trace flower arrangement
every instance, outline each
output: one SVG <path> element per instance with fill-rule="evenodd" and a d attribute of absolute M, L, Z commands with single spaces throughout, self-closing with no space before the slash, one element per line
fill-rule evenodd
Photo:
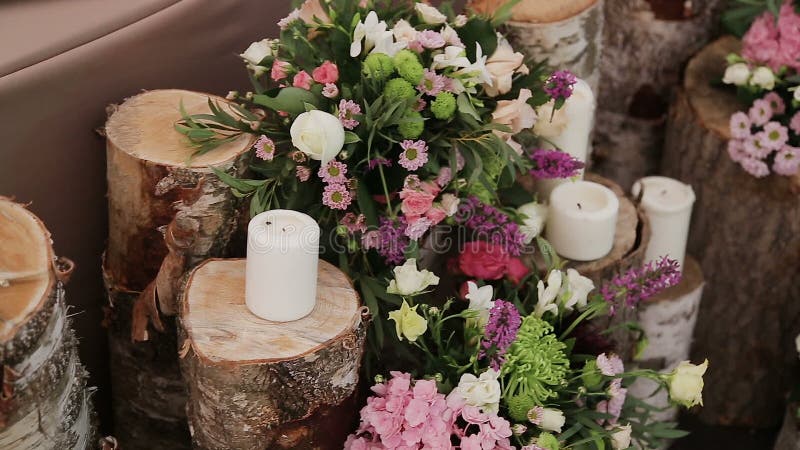
<path fill-rule="evenodd" d="M 567 178 L 575 176 L 584 164 L 561 151 L 536 148 L 535 124 L 548 121 L 570 96 L 576 78 L 566 70 L 548 74 L 544 65 L 525 60 L 497 30 L 513 5 L 512 1 L 491 17 L 456 14 L 448 7 L 436 8 L 425 3 L 334 0 L 307 0 L 280 22 L 281 39 L 256 41 L 241 55 L 252 77 L 253 92 L 229 94 L 230 108 L 210 103 L 212 114 L 188 116 L 177 126 L 203 153 L 243 133 L 258 135 L 250 167 L 254 178 L 237 179 L 216 171 L 238 196 L 249 198 L 251 215 L 273 208 L 300 209 L 315 218 L 330 239 L 321 241 L 322 257 L 332 260 L 353 279 L 372 315 L 364 372 L 377 380 L 361 413 L 361 424 L 345 446 L 354 449 L 393 448 L 628 448 L 632 439 L 650 444 L 681 435 L 671 423 L 649 423 L 650 406 L 626 394 L 626 386 L 637 377 L 651 377 L 671 392 L 673 400 L 690 406 L 701 402 L 702 379 L 677 372 L 669 376 L 642 370 L 624 372 L 621 360 L 610 353 L 613 343 L 590 320 L 630 307 L 680 278 L 673 262 L 639 269 L 597 292 L 592 281 L 563 265 L 541 233 L 547 209 L 522 187 L 518 177 Z M 545 263 L 538 266 L 527 256 L 539 250 Z"/>
<path fill-rule="evenodd" d="M 736 86 L 740 97 L 750 108 L 746 111 L 740 111 L 731 116 L 730 129 L 732 138 L 728 145 L 729 156 L 751 175 L 760 178 L 773 173 L 785 176 L 795 175 L 800 169 L 800 81 L 800 16 L 791 0 L 762 13 L 755 18 L 743 37 L 741 54 L 728 55 L 728 65 L 722 82 Z M 768 4 L 777 5 L 777 1 Z"/>

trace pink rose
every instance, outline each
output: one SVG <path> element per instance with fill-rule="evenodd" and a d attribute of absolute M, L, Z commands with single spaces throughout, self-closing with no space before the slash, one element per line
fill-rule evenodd
<path fill-rule="evenodd" d="M 407 217 L 419 217 L 425 214 L 432 206 L 435 196 L 427 192 L 405 189 L 400 194 L 402 201 L 401 210 Z"/>
<path fill-rule="evenodd" d="M 293 79 L 293 86 L 304 89 L 309 90 L 311 85 L 312 79 L 310 75 L 305 71 L 301 71 L 295 75 Z"/>
<path fill-rule="evenodd" d="M 510 257 L 508 253 L 499 245 L 483 241 L 473 241 L 465 244 L 465 248 L 460 254 L 458 258 L 458 266 L 463 273 L 468 276 L 486 280 L 496 280 L 502 278 L 506 272 Z"/>
<path fill-rule="evenodd" d="M 271 77 L 274 81 L 278 81 L 283 79 L 287 77 L 287 69 L 290 68 L 290 64 L 288 62 L 277 59 L 275 59 L 272 66 L 271 73 Z"/>
<path fill-rule="evenodd" d="M 439 223 L 447 217 L 446 211 L 440 207 L 433 207 L 425 213 L 425 217 L 426 217 L 431 221 L 434 226 Z"/>
<path fill-rule="evenodd" d="M 330 61 L 326 60 L 323 64 L 316 68 L 312 72 L 314 81 L 315 81 L 321 84 L 335 83 L 338 79 L 339 75 L 338 68 L 336 64 Z"/>
<path fill-rule="evenodd" d="M 527 276 L 530 270 L 519 258 L 510 258 L 507 265 L 506 270 L 506 274 L 509 280 L 510 280 L 515 284 L 519 284 L 524 277 Z"/>
<path fill-rule="evenodd" d="M 441 188 L 434 182 L 427 181 L 423 183 L 422 183 L 420 187 L 426 192 L 427 192 L 434 196 L 438 195 L 438 194 L 441 190 Z"/>

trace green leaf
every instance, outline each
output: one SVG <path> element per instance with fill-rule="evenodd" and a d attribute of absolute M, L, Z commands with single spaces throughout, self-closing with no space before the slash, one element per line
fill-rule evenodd
<path fill-rule="evenodd" d="M 222 181 L 233 189 L 243 194 L 251 193 L 255 191 L 260 187 L 267 183 L 270 180 L 255 180 L 239 179 L 232 176 L 223 171 L 211 166 L 213 171 Z"/>
<path fill-rule="evenodd" d="M 377 347 L 382 349 L 384 341 L 383 320 L 380 314 L 381 314 L 379 304 L 375 294 L 369 284 L 364 282 L 366 278 L 360 278 L 359 283 L 366 306 L 368 307 L 373 319 L 372 323 L 375 330 L 375 335 L 377 342 Z"/>
<path fill-rule="evenodd" d="M 360 137 L 355 133 L 350 131 L 345 131 L 345 144 L 357 143 L 362 141 Z"/>
<path fill-rule="evenodd" d="M 317 110 L 317 108 L 316 106 L 312 104 L 307 102 L 303 102 L 303 104 L 305 112 L 314 111 L 312 110 Z"/>
<path fill-rule="evenodd" d="M 475 109 L 468 97 L 465 93 L 460 93 L 457 98 L 457 107 L 459 112 L 474 118 L 475 120 L 480 121 L 481 119 L 478 113 Z"/>
<path fill-rule="evenodd" d="M 458 33 L 464 44 L 468 59 L 474 62 L 476 59 L 476 43 L 480 45 L 484 56 L 492 55 L 497 47 L 497 38 L 494 27 L 490 21 L 476 16 L 470 19 L 464 26 L 459 29 Z"/>
<path fill-rule="evenodd" d="M 319 98 L 311 92 L 304 89 L 293 87 L 287 87 L 280 90 L 274 98 L 264 94 L 253 95 L 253 103 L 270 108 L 276 111 L 282 111 L 290 114 L 297 115 L 306 112 L 306 102 L 318 109 L 322 106 Z"/>

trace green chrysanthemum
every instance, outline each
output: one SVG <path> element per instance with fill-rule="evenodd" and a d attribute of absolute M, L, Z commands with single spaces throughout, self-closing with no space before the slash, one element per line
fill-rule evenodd
<path fill-rule="evenodd" d="M 446 92 L 442 92 L 436 96 L 435 100 L 432 102 L 430 107 L 431 111 L 437 119 L 446 120 L 452 117 L 456 109 L 456 100 L 452 93 Z"/>
<path fill-rule="evenodd" d="M 528 418 L 528 412 L 537 405 L 535 404 L 535 400 L 530 394 L 524 394 L 520 395 L 512 396 L 506 399 L 506 403 L 508 408 L 510 417 L 517 422 L 525 422 Z"/>
<path fill-rule="evenodd" d="M 362 71 L 369 78 L 380 80 L 384 80 L 391 76 L 395 69 L 395 67 L 391 57 L 382 53 L 375 53 L 368 55 L 363 64 Z"/>
<path fill-rule="evenodd" d="M 413 98 L 416 96 L 416 92 L 412 85 L 407 81 L 401 78 L 395 78 L 388 81 L 386 84 L 384 92 L 385 97 L 390 101 L 405 101 Z"/>
<path fill-rule="evenodd" d="M 553 327 L 545 321 L 534 316 L 529 316 L 524 319 L 518 332 L 516 340 L 510 347 L 506 356 L 506 361 L 502 367 L 501 372 L 503 376 L 508 376 L 504 394 L 505 398 L 523 396 L 531 396 L 536 405 L 543 405 L 545 401 L 558 395 L 553 387 L 563 385 L 569 366 L 569 362 L 565 352 L 566 345 L 553 334 Z"/>
<path fill-rule="evenodd" d="M 399 75 L 404 79 L 413 85 L 418 84 L 422 79 L 424 72 L 424 68 L 420 62 L 418 57 L 415 53 L 408 50 L 402 50 L 396 54 L 393 61 Z"/>
<path fill-rule="evenodd" d="M 413 111 L 409 111 L 398 126 L 398 131 L 404 139 L 415 139 L 419 137 L 424 130 L 424 121 L 422 116 L 419 112 Z"/>

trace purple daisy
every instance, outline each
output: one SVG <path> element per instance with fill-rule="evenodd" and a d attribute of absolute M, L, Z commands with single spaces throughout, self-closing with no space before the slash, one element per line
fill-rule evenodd
<path fill-rule="evenodd" d="M 764 132 L 766 139 L 764 145 L 769 148 L 776 151 L 781 149 L 788 142 L 788 129 L 779 123 L 774 121 L 769 121 L 764 127 Z"/>
<path fill-rule="evenodd" d="M 435 73 L 435 71 L 429 69 L 425 69 L 423 77 L 417 88 L 421 93 L 432 96 L 435 96 L 442 92 L 445 88 L 446 82 L 446 77 Z"/>
<path fill-rule="evenodd" d="M 748 113 L 751 123 L 757 126 L 762 126 L 768 122 L 772 118 L 773 114 L 770 104 L 767 100 L 759 99 L 754 102 Z"/>

